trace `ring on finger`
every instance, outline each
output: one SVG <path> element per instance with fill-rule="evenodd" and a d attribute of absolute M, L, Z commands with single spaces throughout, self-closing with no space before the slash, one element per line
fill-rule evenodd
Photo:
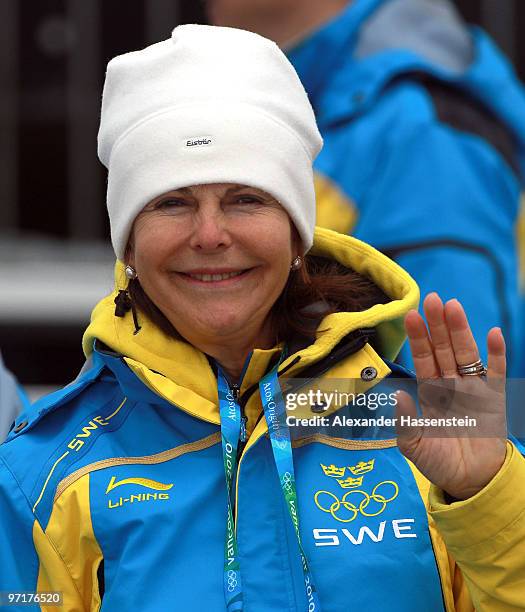
<path fill-rule="evenodd" d="M 462 376 L 486 376 L 487 372 L 487 368 L 479 358 L 478 360 L 472 363 L 461 366 L 459 364 L 457 367 L 458 374 Z"/>

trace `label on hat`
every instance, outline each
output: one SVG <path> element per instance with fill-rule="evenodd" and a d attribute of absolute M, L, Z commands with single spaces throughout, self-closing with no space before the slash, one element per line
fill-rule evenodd
<path fill-rule="evenodd" d="M 197 147 L 210 146 L 212 143 L 212 139 L 208 137 L 200 137 L 196 138 L 191 138 L 185 141 L 185 146 L 188 147 Z"/>

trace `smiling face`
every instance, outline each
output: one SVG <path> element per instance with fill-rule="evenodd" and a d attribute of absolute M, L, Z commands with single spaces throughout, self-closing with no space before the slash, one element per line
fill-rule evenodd
<path fill-rule="evenodd" d="M 293 235 L 292 224 L 286 212 L 278 202 L 267 193 L 250 187 L 228 184 L 213 184 L 188 187 L 160 196 L 148 204 L 135 220 L 127 260 L 135 268 L 142 287 L 148 296 L 184 338 L 195 345 L 205 342 L 238 338 L 243 336 L 257 338 L 259 347 L 268 344 L 269 312 L 284 288 L 290 272 L 290 264 L 298 252 Z"/>

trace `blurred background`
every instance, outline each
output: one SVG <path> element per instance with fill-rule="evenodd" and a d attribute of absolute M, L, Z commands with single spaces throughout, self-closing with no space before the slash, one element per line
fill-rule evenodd
<path fill-rule="evenodd" d="M 4 0 L 0 2 L 0 347 L 7 365 L 34 396 L 63 384 L 75 377 L 83 362 L 81 339 L 92 308 L 100 298 L 112 289 L 113 260 L 105 207 L 105 171 L 95 155 L 101 93 L 106 63 L 114 56 L 169 37 L 172 28 L 181 23 L 206 23 L 200 0 Z M 525 30 L 525 2 L 518 0 L 457 0 L 458 9 L 470 23 L 483 25 L 516 66 L 521 78 L 525 79 L 525 43 L 517 34 Z"/>

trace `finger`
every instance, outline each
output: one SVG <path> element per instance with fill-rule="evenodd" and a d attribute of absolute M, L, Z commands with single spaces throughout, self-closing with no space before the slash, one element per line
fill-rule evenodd
<path fill-rule="evenodd" d="M 407 392 L 398 389 L 395 395 L 397 403 L 396 408 L 396 424 L 397 442 L 399 450 L 409 459 L 413 459 L 415 455 L 419 442 L 423 434 L 423 427 L 406 425 L 402 422 L 405 417 L 411 419 L 418 418 L 416 404 Z"/>
<path fill-rule="evenodd" d="M 458 300 L 454 299 L 447 302 L 445 306 L 445 317 L 448 327 L 455 360 L 458 366 L 463 366 L 476 362 L 479 358 L 479 351 L 468 323 L 467 317 L 461 304 Z"/>
<path fill-rule="evenodd" d="M 419 313 L 415 310 L 411 310 L 405 317 L 405 328 L 407 333 L 416 373 L 418 379 L 435 378 L 440 376 L 440 371 L 436 363 L 432 346 L 428 335 L 428 331 L 425 322 Z"/>
<path fill-rule="evenodd" d="M 431 293 L 425 298 L 423 306 L 429 329 L 430 338 L 434 351 L 436 361 L 441 372 L 444 377 L 453 377 L 457 376 L 457 364 L 453 349 L 448 326 L 445 317 L 444 307 L 442 301 L 437 293 Z"/>
<path fill-rule="evenodd" d="M 506 347 L 504 338 L 500 328 L 497 327 L 490 330 L 487 337 L 488 359 L 488 374 L 489 378 L 506 378 Z"/>

